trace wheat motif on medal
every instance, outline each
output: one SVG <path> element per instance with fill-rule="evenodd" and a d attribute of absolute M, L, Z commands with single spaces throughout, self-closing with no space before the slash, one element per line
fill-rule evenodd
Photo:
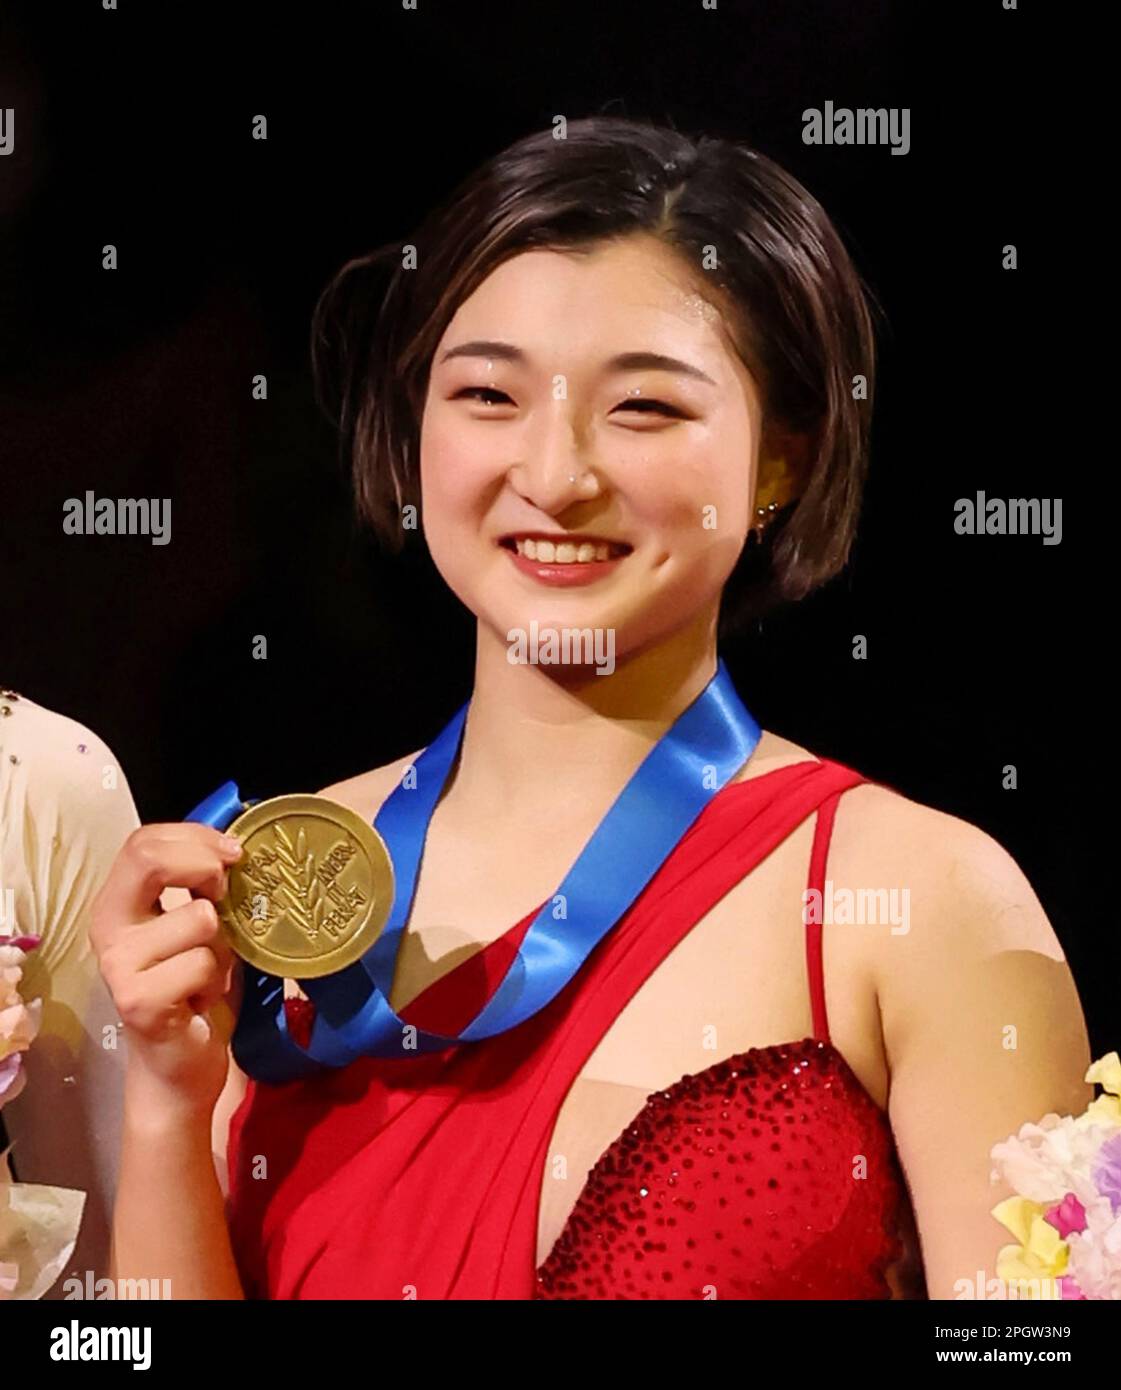
<path fill-rule="evenodd" d="M 217 907 L 230 948 L 246 962 L 270 974 L 296 980 L 317 978 L 335 973 L 358 961 L 375 943 L 388 921 L 394 894 L 392 865 L 386 845 L 377 831 L 349 808 L 315 794 L 296 794 L 271 798 L 251 806 L 229 826 L 226 833 L 242 838 L 242 858 L 230 868 L 227 895 Z"/>

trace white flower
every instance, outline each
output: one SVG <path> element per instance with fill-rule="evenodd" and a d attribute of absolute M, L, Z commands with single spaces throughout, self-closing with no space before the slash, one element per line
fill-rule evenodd
<path fill-rule="evenodd" d="M 1025 1123 L 1015 1136 L 995 1145 L 990 1153 L 999 1173 L 1018 1194 L 1045 1206 L 1059 1202 L 1071 1191 L 1088 1211 L 1101 1200 L 1091 1173 L 1101 1144 L 1117 1131 L 1111 1126 L 1079 1123 L 1073 1118 L 1052 1113 L 1045 1116 L 1039 1124 Z"/>
<path fill-rule="evenodd" d="M 1087 1226 L 1085 1231 L 1068 1236 L 1069 1261 L 1066 1273 L 1072 1276 L 1085 1298 L 1095 1300 L 1121 1300 L 1121 1218 L 1114 1215 L 1108 1200 L 1100 1198 L 1086 1210 Z"/>

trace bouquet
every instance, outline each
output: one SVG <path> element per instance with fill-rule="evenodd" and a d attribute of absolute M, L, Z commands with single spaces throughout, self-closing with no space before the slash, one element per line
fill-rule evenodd
<path fill-rule="evenodd" d="M 992 1215 L 1014 1235 L 1017 1243 L 1003 1247 L 997 1259 L 997 1275 L 1019 1290 L 1057 1288 L 1057 1294 L 1043 1292 L 1034 1296 L 1095 1300 L 1121 1300 L 1121 1059 L 1115 1050 L 1092 1064 L 1083 1079 L 1104 1089 L 1079 1117 L 1048 1114 L 1037 1124 L 1025 1123 L 1017 1134 L 994 1146 L 990 1153 L 998 1168 L 994 1176 L 1004 1177 L 1017 1193 L 993 1207 Z"/>
<path fill-rule="evenodd" d="M 0 1156 L 0 1299 L 40 1299 L 55 1282 L 75 1246 L 86 1194 L 75 1190 L 11 1181 L 5 1151 Z M 39 1030 L 42 1000 L 23 1001 L 18 989 L 27 953 L 39 945 L 38 937 L 0 935 L 0 1109 L 18 1096 L 28 1081 L 23 1059 Z"/>

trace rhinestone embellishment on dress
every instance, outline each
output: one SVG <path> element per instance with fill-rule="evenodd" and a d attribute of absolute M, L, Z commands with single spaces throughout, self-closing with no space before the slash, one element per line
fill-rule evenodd
<path fill-rule="evenodd" d="M 882 1272 L 899 1251 L 888 1221 L 901 1189 L 888 1123 L 831 1044 L 810 1040 L 739 1054 L 652 1096 L 636 1120 L 612 1144 L 592 1170 L 569 1221 L 537 1277 L 538 1299 L 740 1299 L 890 1296 Z"/>

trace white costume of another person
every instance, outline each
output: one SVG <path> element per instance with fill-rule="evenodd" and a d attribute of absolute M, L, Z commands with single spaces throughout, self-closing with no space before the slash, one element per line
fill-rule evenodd
<path fill-rule="evenodd" d="M 60 1299 L 68 1276 L 97 1279 L 108 1274 L 109 1236 L 119 1150 L 125 1046 L 114 1005 L 101 978 L 89 939 L 90 906 L 125 839 L 139 822 L 128 784 L 108 746 L 87 728 L 9 689 L 0 689 L 0 935 L 41 937 L 40 945 L 27 954 L 19 989 L 25 1000 L 42 997 L 39 1034 L 23 1056 L 27 1079 L 1 1116 L 10 1144 L 8 1176 L 17 1182 L 78 1189 L 86 1194 L 76 1247 L 47 1297 Z"/>

